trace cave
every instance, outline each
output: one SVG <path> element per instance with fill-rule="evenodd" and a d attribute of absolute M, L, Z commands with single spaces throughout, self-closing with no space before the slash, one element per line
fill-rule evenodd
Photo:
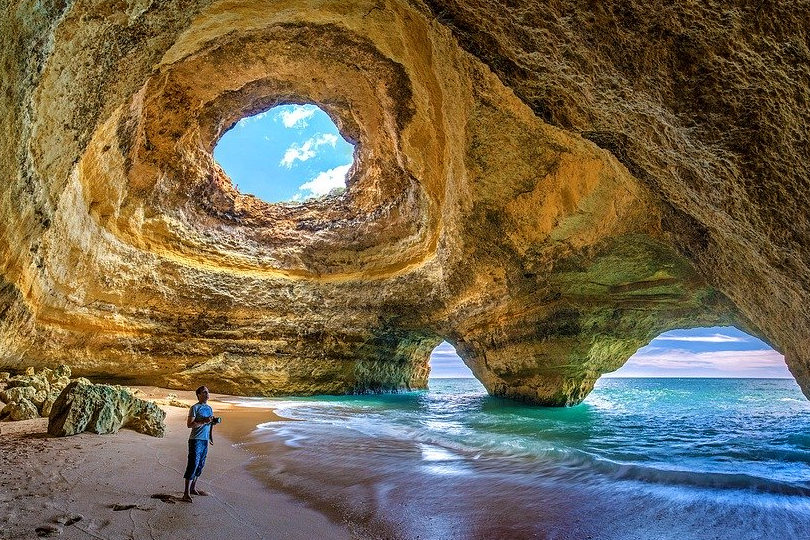
<path fill-rule="evenodd" d="M 4 92 L 0 98 L 2 190 L 0 236 L 0 370 L 69 364 L 77 374 L 184 389 L 206 384 L 215 392 L 265 396 L 383 392 L 426 388 L 430 352 L 445 337 L 492 395 L 541 405 L 568 406 L 583 401 L 601 374 L 616 370 L 640 348 L 668 329 L 731 324 L 765 340 L 780 352 L 806 395 L 810 392 L 810 223 L 805 205 L 810 179 L 807 138 L 810 65 L 802 11 L 772 4 L 737 11 L 732 25 L 721 10 L 696 13 L 640 5 L 616 11 L 596 9 L 589 17 L 535 16 L 560 6 L 522 10 L 508 3 L 429 2 L 333 3 L 285 2 L 267 6 L 202 0 L 190 2 L 132 3 L 119 10 L 104 4 L 14 2 L 0 22 Z M 212 156 L 217 141 L 241 119 L 293 102 L 312 104 L 326 112 L 355 150 L 343 195 L 276 205 L 240 192 Z M 706 33 L 689 33 L 696 16 Z"/>

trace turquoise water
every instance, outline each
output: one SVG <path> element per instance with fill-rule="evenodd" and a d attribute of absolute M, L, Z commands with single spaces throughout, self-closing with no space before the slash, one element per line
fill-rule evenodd
<path fill-rule="evenodd" d="M 300 421 L 261 424 L 245 446 L 258 455 L 252 471 L 274 486 L 307 500 L 355 528 L 357 536 L 418 538 L 810 538 L 810 405 L 794 381 L 782 379 L 602 379 L 583 404 L 565 409 L 531 407 L 489 396 L 475 379 L 434 379 L 429 391 L 389 395 L 300 398 L 269 401 L 279 415 Z"/>

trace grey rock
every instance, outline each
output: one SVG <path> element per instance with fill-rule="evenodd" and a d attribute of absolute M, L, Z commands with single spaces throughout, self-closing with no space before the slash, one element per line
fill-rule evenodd
<path fill-rule="evenodd" d="M 70 367 L 64 364 L 60 364 L 53 372 L 55 378 L 65 378 L 69 379 L 72 373 Z"/>
<path fill-rule="evenodd" d="M 50 411 L 48 433 L 55 436 L 66 436 L 88 431 L 101 434 L 114 433 L 123 427 L 161 438 L 165 433 L 165 413 L 155 404 L 135 397 L 127 389 L 117 386 L 88 384 L 80 379 L 69 384 L 57 398 Z"/>

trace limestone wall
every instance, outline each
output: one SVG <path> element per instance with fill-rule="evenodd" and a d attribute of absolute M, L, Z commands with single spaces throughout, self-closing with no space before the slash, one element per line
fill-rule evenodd
<path fill-rule="evenodd" d="M 207 384 L 215 391 L 266 395 L 381 391 L 425 387 L 431 348 L 447 338 L 491 393 L 544 404 L 573 404 L 585 397 L 600 374 L 618 368 L 635 350 L 666 329 L 731 323 L 764 337 L 782 351 L 798 381 L 808 390 L 808 215 L 802 204 L 807 185 L 807 66 L 787 57 L 807 58 L 807 40 L 797 14 L 773 25 L 744 17 L 745 6 L 703 10 L 682 2 L 667 12 L 622 1 L 589 8 L 578 4 L 372 1 L 134 2 L 12 3 L 0 18 L 0 56 L 3 72 L 0 213 L 0 368 L 67 363 L 79 374 L 178 387 Z M 210 155 L 219 137 L 239 119 L 281 103 L 315 103 L 328 112 L 357 148 L 345 195 L 309 203 L 272 205 L 238 192 Z M 715 79 L 721 64 L 727 79 L 700 88 L 696 81 Z M 697 29 L 713 29 L 712 42 Z"/>

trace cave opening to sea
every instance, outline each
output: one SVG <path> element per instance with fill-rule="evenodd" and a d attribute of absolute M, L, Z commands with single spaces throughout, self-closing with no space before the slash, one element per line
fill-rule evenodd
<path fill-rule="evenodd" d="M 429 379 L 469 379 L 471 383 L 482 388 L 484 387 L 475 377 L 470 369 L 456 351 L 453 345 L 446 341 L 443 341 L 432 350 L 429 361 L 431 369 Z"/>
<path fill-rule="evenodd" d="M 346 191 L 346 176 L 354 162 L 354 146 L 345 139 L 332 119 L 324 110 L 313 104 L 290 104 L 276 106 L 258 114 L 242 118 L 219 139 L 213 153 L 214 157 L 239 191 L 270 203 L 287 202 L 304 202 L 308 200 L 340 195 Z"/>
<path fill-rule="evenodd" d="M 451 344 L 443 341 L 432 351 L 430 391 L 376 395 L 325 396 L 276 400 L 275 413 L 290 421 L 264 423 L 250 446 L 253 451 L 261 450 L 253 465 L 265 482 L 338 507 L 344 517 L 365 513 L 364 530 L 385 536 L 440 538 L 465 537 L 543 536 L 547 531 L 563 533 L 575 521 L 587 537 L 630 538 L 642 524 L 652 537 L 668 538 L 672 530 L 685 531 L 683 537 L 799 538 L 810 524 L 807 477 L 810 466 L 810 405 L 793 379 L 771 378 L 761 370 L 747 378 L 717 375 L 633 375 L 602 379 L 583 402 L 573 407 L 539 407 L 488 395 L 476 378 L 463 378 L 466 367 Z M 728 365 L 778 366 L 782 356 L 758 339 L 730 326 L 667 331 L 651 342 L 661 356 L 694 370 L 715 360 L 716 370 Z M 407 519 L 414 515 L 433 516 L 441 507 L 441 519 Z M 508 509 L 492 514 L 479 514 L 480 508 Z M 280 467 L 285 472 L 284 485 L 275 476 Z M 651 355 L 646 363 L 660 368 Z"/>
<path fill-rule="evenodd" d="M 660 377 L 709 378 L 792 378 L 782 355 L 764 341 L 733 326 L 716 326 L 669 330 L 659 335 L 646 346 L 638 350 L 620 369 L 604 375 L 605 378 Z"/>

